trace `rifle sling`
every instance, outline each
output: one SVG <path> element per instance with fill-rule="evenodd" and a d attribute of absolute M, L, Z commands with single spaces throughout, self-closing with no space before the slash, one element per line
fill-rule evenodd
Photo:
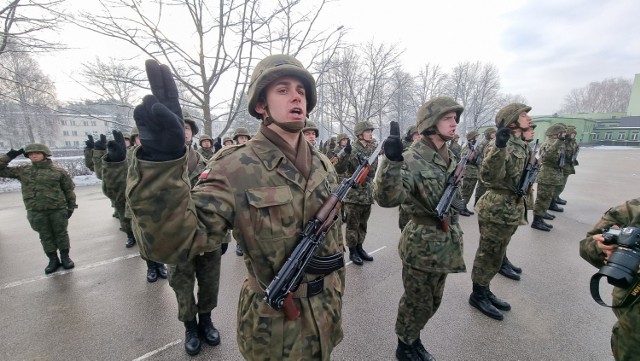
<path fill-rule="evenodd" d="M 308 298 L 316 295 L 322 293 L 325 288 L 334 288 L 337 284 L 338 275 L 334 272 L 327 275 L 308 282 L 301 283 L 293 294 L 293 298 Z M 264 296 L 264 290 L 259 285 L 256 279 L 253 275 L 248 275 L 247 280 L 247 287 L 252 291 Z"/>

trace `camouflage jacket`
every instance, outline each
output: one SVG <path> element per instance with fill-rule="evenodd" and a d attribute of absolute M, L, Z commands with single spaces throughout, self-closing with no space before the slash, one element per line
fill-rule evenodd
<path fill-rule="evenodd" d="M 0 177 L 12 178 L 20 181 L 23 200 L 27 210 L 40 211 L 58 209 L 72 209 L 77 208 L 76 197 L 74 190 L 75 185 L 67 172 L 63 169 L 53 164 L 50 159 L 46 159 L 40 162 L 12 167 L 7 167 L 11 159 L 5 155 L 0 155 Z"/>
<path fill-rule="evenodd" d="M 106 155 L 107 151 L 105 150 L 99 150 L 93 149 L 91 153 L 92 157 L 92 162 L 94 166 L 94 171 L 98 179 L 102 180 L 102 170 L 103 172 L 102 161 L 103 157 Z"/>
<path fill-rule="evenodd" d="M 564 183 L 564 175 L 563 170 L 559 165 L 561 154 L 565 149 L 565 142 L 557 139 L 547 139 L 541 146 L 540 150 L 542 157 L 540 171 L 537 178 L 538 183 L 541 183 L 551 185 L 560 185 Z M 570 162 L 570 158 L 565 158 L 565 163 Z"/>
<path fill-rule="evenodd" d="M 370 157 L 378 145 L 377 141 L 375 140 L 368 143 L 366 147 L 359 141 L 352 142 L 352 151 L 350 155 L 344 157 L 346 162 L 346 168 L 345 177 L 350 177 L 358 167 L 362 159 Z M 366 179 L 363 185 L 351 190 L 348 194 L 345 200 L 345 203 L 368 205 L 373 204 L 373 179 L 377 166 L 377 162 L 372 166 Z M 336 167 L 341 170 L 340 166 Z"/>
<path fill-rule="evenodd" d="M 89 170 L 94 171 L 93 154 L 93 148 L 84 147 L 84 159 L 85 165 Z"/>
<path fill-rule="evenodd" d="M 333 160 L 333 158 L 337 156 L 339 157 L 334 166 L 335 169 L 338 175 L 338 181 L 339 183 L 344 179 L 347 174 L 348 167 L 349 161 L 349 154 L 345 153 L 340 154 L 343 148 L 338 145 L 332 150 L 328 151 L 327 155 L 328 159 Z"/>
<path fill-rule="evenodd" d="M 479 199 L 476 205 L 479 221 L 489 222 L 508 225 L 518 225 L 527 224 L 526 217 L 526 206 L 524 201 L 519 201 L 516 192 L 529 155 L 528 146 L 521 138 L 512 135 L 505 148 L 497 148 L 493 140 L 486 146 L 484 160 L 480 169 L 480 177 L 486 186 L 488 191 Z"/>
<path fill-rule="evenodd" d="M 412 218 L 402 232 L 398 248 L 403 263 L 424 271 L 449 273 L 466 271 L 463 256 L 463 247 L 462 230 L 459 224 L 451 224 L 448 232 L 443 232 L 439 225 L 434 211 L 446 186 L 448 175 L 455 171 L 456 163 L 453 153 L 449 150 L 450 163 L 448 166 L 443 158 L 423 142 L 416 140 L 404 154 L 404 162 L 389 161 L 386 157 L 381 157 L 378 171 L 375 178 L 374 195 L 377 203 L 383 207 L 395 207 L 399 205 Z M 413 219 L 425 219 L 418 225 Z"/>
<path fill-rule="evenodd" d="M 566 159 L 565 162 L 565 166 L 563 169 L 563 176 L 567 176 L 571 174 L 575 174 L 575 166 L 572 159 L 573 159 L 574 154 L 578 147 L 575 139 L 569 139 L 565 141 L 565 155 Z"/>
<path fill-rule="evenodd" d="M 475 160 L 477 157 L 477 153 L 474 153 L 474 157 L 470 158 L 465 167 L 464 177 L 466 178 L 477 179 L 479 170 L 477 165 L 475 164 Z M 464 158 L 469 152 L 469 148 L 468 143 L 463 147 L 460 159 Z"/>
<path fill-rule="evenodd" d="M 605 254 L 597 247 L 597 243 L 592 237 L 595 235 L 603 233 L 603 228 L 607 228 L 616 225 L 622 228 L 630 226 L 635 227 L 640 227 L 640 197 L 627 201 L 623 204 L 609 209 L 602 217 L 598 223 L 586 234 L 586 238 L 580 241 L 579 249 L 581 257 L 594 266 L 598 268 L 602 267 L 605 263 Z M 619 304 L 626 294 L 628 290 L 616 287 L 612 291 L 613 297 L 613 304 Z M 640 303 L 636 303 L 631 309 L 636 315 L 636 320 L 640 311 Z M 618 317 L 627 310 L 624 309 L 613 309 Z M 634 329 L 638 324 L 630 325 L 628 329 Z"/>
<path fill-rule="evenodd" d="M 202 157 L 206 161 L 210 160 L 213 156 L 214 154 L 214 150 L 211 148 L 207 149 L 200 147 L 197 151 Z"/>
<path fill-rule="evenodd" d="M 150 259 L 172 264 L 181 263 L 201 253 L 218 249 L 228 229 L 232 228 L 234 237 L 244 251 L 244 260 L 250 277 L 255 277 L 261 289 L 265 289 L 297 244 L 303 228 L 337 186 L 337 175 L 329 160 L 319 152 L 312 150 L 311 173 L 308 181 L 276 146 L 259 133 L 246 144 L 228 147 L 217 153 L 201 176 L 201 180 L 192 190 L 187 175 L 187 156 L 172 161 L 150 162 L 135 158 L 129 172 L 127 195 L 133 216 L 134 231 L 141 247 L 146 247 Z M 293 359 L 316 359 L 329 360 L 331 351 L 342 339 L 341 316 L 341 298 L 344 291 L 344 268 L 325 276 L 325 289 L 319 294 L 309 298 L 297 298 L 293 300 L 301 313 L 301 317 L 294 321 L 287 320 L 283 312 L 272 309 L 263 300 L 264 294 L 251 289 L 247 281 L 243 284 L 238 308 L 238 345 L 245 359 Z M 317 251 L 317 255 L 332 255 L 343 251 L 343 242 L 338 236 L 338 230 L 334 225 Z M 303 282 L 315 279 L 316 275 L 304 274 Z"/>
<path fill-rule="evenodd" d="M 458 162 L 461 158 L 461 153 L 462 149 L 461 145 L 457 142 L 452 140 L 450 143 L 449 148 L 454 155 L 455 155 L 455 158 Z"/>

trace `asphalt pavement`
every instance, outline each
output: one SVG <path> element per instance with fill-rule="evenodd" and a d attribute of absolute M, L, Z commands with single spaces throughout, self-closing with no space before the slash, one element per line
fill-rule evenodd
<path fill-rule="evenodd" d="M 177 306 L 173 292 L 165 279 L 151 284 L 146 282 L 146 263 L 139 257 L 137 247 L 125 249 L 126 236 L 120 231 L 109 202 L 98 186 L 76 187 L 79 208 L 70 220 L 71 256 L 76 265 L 75 269 L 45 276 L 43 270 L 47 263 L 36 234 L 29 226 L 20 192 L 0 193 L 0 360 L 241 360 L 235 337 L 238 293 L 247 272 L 241 257 L 234 255 L 235 241 L 223 257 L 219 305 L 213 312 L 213 322 L 221 332 L 222 344 L 216 347 L 204 346 L 197 357 L 188 357 L 183 351 L 184 327 L 177 319 Z M 513 281 L 497 275 L 492 284 L 492 291 L 513 305 L 502 322 L 489 319 L 467 303 L 471 288 L 470 272 L 478 241 L 477 215 L 462 218 L 467 273 L 449 275 L 441 307 L 422 332 L 422 340 L 428 350 L 439 360 L 613 360 L 608 340 L 615 318 L 611 310 L 597 305 L 589 295 L 589 279 L 597 270 L 579 257 L 578 242 L 608 208 L 640 195 L 639 179 L 640 149 L 586 149 L 580 151 L 580 163 L 562 195 L 568 202 L 563 213 L 557 213 L 552 232 L 543 232 L 524 226 L 517 231 L 508 249 L 509 260 L 524 269 L 521 281 Z M 343 304 L 344 339 L 332 355 L 332 360 L 393 360 L 397 341 L 394 330 L 398 302 L 402 292 L 401 265 L 397 250 L 400 232 L 397 225 L 398 209 L 385 209 L 374 205 L 365 247 L 376 259 L 362 266 L 347 264 L 347 284 Z M 604 281 L 603 298 L 611 301 Z"/>

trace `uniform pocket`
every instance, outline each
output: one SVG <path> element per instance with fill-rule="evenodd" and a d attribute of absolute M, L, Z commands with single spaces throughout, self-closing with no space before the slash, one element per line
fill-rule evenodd
<path fill-rule="evenodd" d="M 277 239 L 295 236 L 297 228 L 293 203 L 293 196 L 288 186 L 280 186 L 276 187 L 269 187 L 255 188 L 246 190 L 246 194 L 250 208 L 250 215 L 254 228 L 256 239 L 261 240 Z"/>

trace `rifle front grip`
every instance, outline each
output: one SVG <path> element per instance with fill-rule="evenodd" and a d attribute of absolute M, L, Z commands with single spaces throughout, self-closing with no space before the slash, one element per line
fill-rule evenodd
<path fill-rule="evenodd" d="M 296 306 L 293 300 L 293 293 L 289 292 L 285 298 L 283 306 L 283 310 L 288 320 L 293 321 L 297 319 L 300 315 L 300 311 Z"/>

